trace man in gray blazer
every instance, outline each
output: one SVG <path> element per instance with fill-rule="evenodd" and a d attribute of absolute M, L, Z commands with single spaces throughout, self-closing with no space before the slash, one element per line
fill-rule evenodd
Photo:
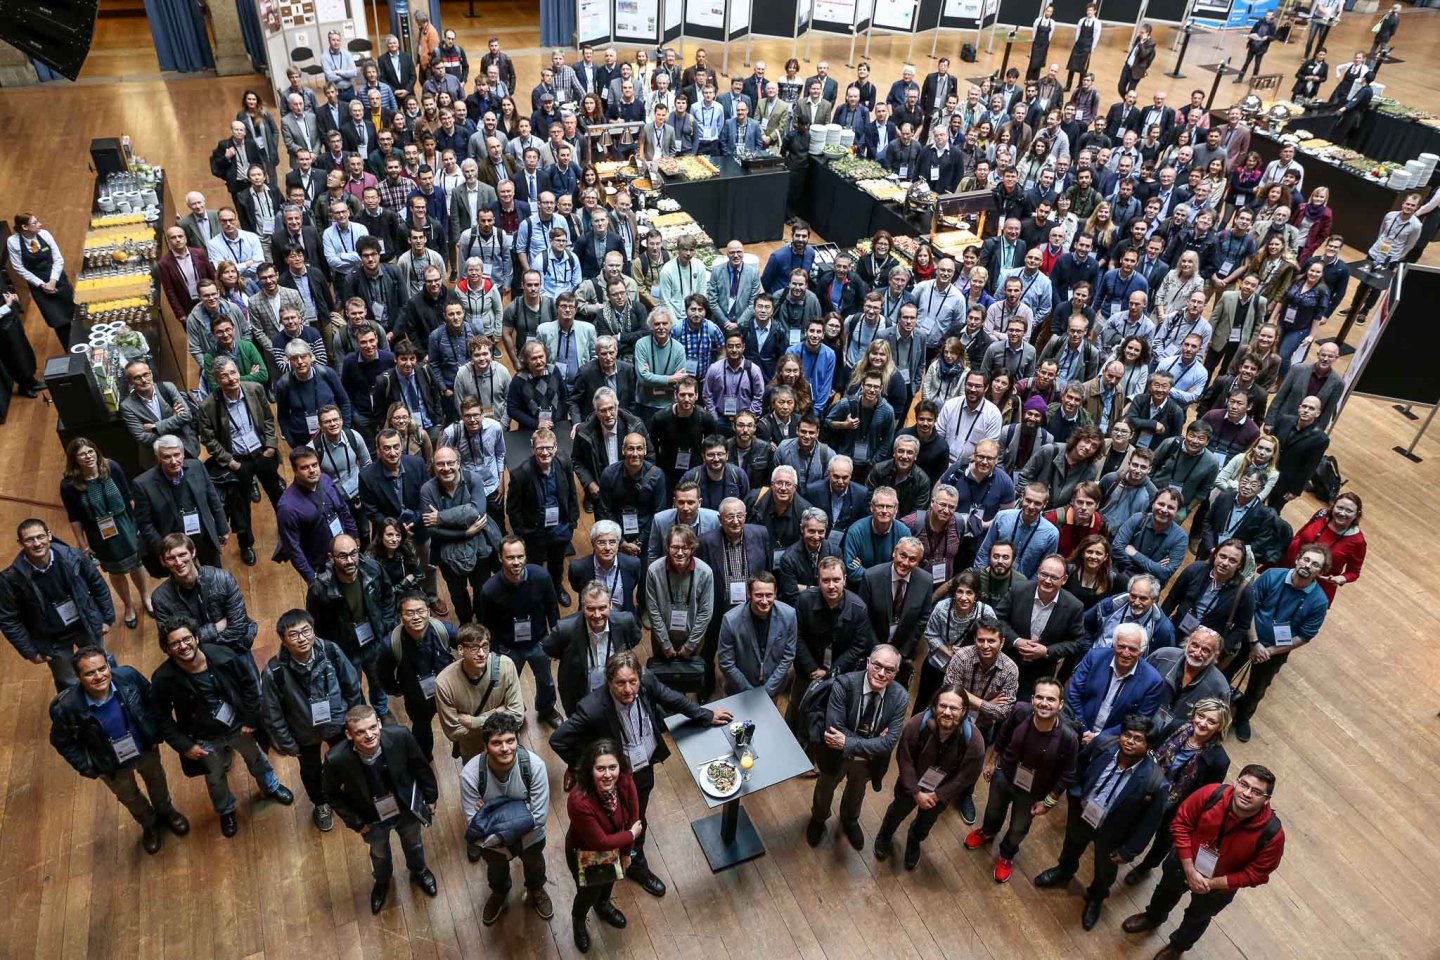
<path fill-rule="evenodd" d="M 721 501 L 718 512 L 721 526 L 700 536 L 696 558 L 704 562 L 713 574 L 713 616 L 705 640 L 703 654 L 707 664 L 714 667 L 722 619 L 732 608 L 745 606 L 749 580 L 760 572 L 770 570 L 769 533 L 764 527 L 747 523 L 747 511 L 743 500 L 731 497 Z M 702 694 L 702 703 L 713 690 L 713 669 L 707 672 Z"/>
<path fill-rule="evenodd" d="M 303 98 L 298 94 L 291 93 L 287 100 L 287 111 L 281 119 L 281 135 L 289 158 L 291 171 L 297 169 L 297 156 L 300 150 L 309 150 L 313 155 L 323 150 L 323 142 L 320 138 L 317 121 L 313 113 L 306 111 Z"/>
<path fill-rule="evenodd" d="M 180 218 L 178 223 L 186 233 L 188 246 L 204 249 L 208 248 L 209 240 L 220 233 L 218 213 L 207 210 L 205 196 L 196 190 L 185 195 L 185 202 L 191 213 Z"/>
<path fill-rule="evenodd" d="M 775 578 L 770 572 L 762 570 L 752 575 L 748 582 L 748 602 L 732 609 L 723 617 L 718 641 L 717 660 L 727 695 L 762 687 L 773 700 L 784 687 L 797 650 L 797 618 L 793 607 L 778 601 Z"/>
<path fill-rule="evenodd" d="M 135 517 L 140 543 L 147 568 L 157 579 L 165 575 L 158 553 L 161 540 L 170 533 L 184 533 L 192 538 L 196 546 L 196 557 L 202 565 L 221 567 L 220 550 L 228 543 L 230 531 L 221 497 L 204 466 L 197 460 L 188 458 L 181 440 L 174 436 L 162 436 L 153 443 L 157 465 L 141 474 L 134 483 Z"/>
<path fill-rule="evenodd" d="M 1296 364 L 1291 367 L 1269 405 L 1264 422 L 1266 432 L 1271 432 L 1282 415 L 1295 415 L 1302 400 L 1308 396 L 1317 396 L 1323 405 L 1317 421 L 1322 430 L 1328 431 L 1344 392 L 1344 379 L 1332 368 L 1339 356 L 1339 347 L 1334 341 L 1323 343 L 1318 349 L 1314 363 Z"/>
<path fill-rule="evenodd" d="M 725 248 L 725 261 L 716 263 L 712 269 L 708 287 L 708 298 L 711 310 L 711 319 L 722 328 L 730 324 L 737 324 L 752 306 L 761 289 L 759 275 L 756 268 L 744 262 L 744 246 L 737 240 L 731 240 Z"/>
<path fill-rule="evenodd" d="M 668 107 L 662 102 L 656 102 L 651 119 L 641 130 L 640 151 L 641 159 L 652 161 L 662 158 L 674 157 L 677 152 L 677 146 L 674 128 L 668 123 Z"/>
<path fill-rule="evenodd" d="M 162 436 L 174 435 L 180 438 L 187 455 L 198 458 L 200 451 L 198 429 L 191 403 L 175 385 L 168 381 L 155 382 L 149 363 L 136 359 L 127 364 L 124 373 L 131 390 L 119 406 L 120 417 L 139 448 L 139 463 L 148 468 L 154 464 L 153 444 Z"/>

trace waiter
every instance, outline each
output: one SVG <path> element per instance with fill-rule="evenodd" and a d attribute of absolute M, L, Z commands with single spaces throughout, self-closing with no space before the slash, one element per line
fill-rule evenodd
<path fill-rule="evenodd" d="M 72 342 L 71 328 L 75 312 L 74 293 L 64 269 L 65 262 L 53 237 L 37 217 L 29 213 L 19 213 L 12 219 L 15 231 L 7 240 L 9 259 L 16 272 L 27 284 L 46 324 L 53 329 L 64 350 L 68 351 Z"/>

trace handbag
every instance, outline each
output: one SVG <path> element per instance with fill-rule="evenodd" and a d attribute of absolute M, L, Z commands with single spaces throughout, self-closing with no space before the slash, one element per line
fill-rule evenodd
<path fill-rule="evenodd" d="M 662 684 L 680 692 L 695 693 L 700 690 L 707 664 L 701 657 L 666 659 L 655 657 L 648 661 L 647 668 Z"/>
<path fill-rule="evenodd" d="M 624 880 L 624 871 L 618 850 L 600 851 L 576 850 L 577 868 L 577 885 L 581 887 L 602 886 Z"/>

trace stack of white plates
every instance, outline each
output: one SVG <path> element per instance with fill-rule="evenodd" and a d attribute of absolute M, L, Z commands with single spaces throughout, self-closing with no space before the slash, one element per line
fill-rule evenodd
<path fill-rule="evenodd" d="M 847 127 L 841 129 L 838 142 L 847 149 L 853 147 L 855 136 L 855 131 Z"/>
<path fill-rule="evenodd" d="M 1385 83 L 1375 82 L 1370 85 L 1373 92 L 1373 97 L 1378 98 L 1382 97 L 1386 88 Z"/>
<path fill-rule="evenodd" d="M 1389 187 L 1393 189 L 1404 189 L 1410 187 L 1413 182 L 1409 171 L 1403 168 L 1395 170 L 1391 173 L 1386 182 Z"/>
<path fill-rule="evenodd" d="M 839 144 L 841 132 L 843 128 L 837 124 L 828 124 L 824 126 L 826 133 L 826 144 Z"/>
<path fill-rule="evenodd" d="M 826 143 L 827 129 L 827 125 L 816 124 L 811 126 L 809 133 L 809 153 L 813 155 L 821 154 Z"/>

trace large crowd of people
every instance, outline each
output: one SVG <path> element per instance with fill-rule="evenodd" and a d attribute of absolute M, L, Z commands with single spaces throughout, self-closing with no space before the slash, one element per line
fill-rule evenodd
<path fill-rule="evenodd" d="M 436 896 L 423 838 L 439 795 L 434 723 L 457 760 L 469 859 L 487 862 L 486 925 L 501 918 L 519 858 L 529 906 L 551 918 L 544 850 L 553 790 L 565 791 L 574 944 L 591 949 L 587 916 L 625 927 L 610 890 L 625 877 L 657 897 L 667 889 L 644 855 L 665 715 L 725 724 L 713 697 L 764 687 L 816 762 L 806 841 L 824 843 L 838 788 L 838 836 L 862 851 L 865 787 L 894 781 L 872 854 L 886 861 L 907 818 L 903 868 L 916 870 L 930 829 L 950 807 L 971 827 L 963 846 L 992 851 L 995 882 L 1010 880 L 1032 821 L 1065 804 L 1064 849 L 1034 885 L 1064 888 L 1095 848 L 1080 923 L 1093 928 L 1124 863 L 1126 885 L 1161 871 L 1147 908 L 1123 922 L 1128 934 L 1159 927 L 1188 892 L 1183 919 L 1157 957 L 1179 957 L 1242 888 L 1264 884 L 1285 851 L 1270 769 L 1252 762 L 1230 782 L 1226 737 L 1250 741 L 1252 718 L 1285 663 L 1319 637 L 1336 590 L 1360 576 L 1366 553 L 1360 495 L 1346 491 L 1302 518 L 1294 509 L 1324 456 L 1342 387 L 1328 328 L 1349 284 L 1324 187 L 1307 193 L 1290 147 L 1264 166 L 1239 109 L 1213 120 L 1201 90 L 1181 107 L 1135 97 L 1155 50 L 1144 26 L 1106 110 L 1087 61 L 1100 32 L 1091 7 L 1063 83 L 1045 55 L 979 86 L 907 66 L 882 96 L 863 63 L 852 82 L 764 66 L 723 86 L 704 54 L 554 53 L 527 96 L 498 39 L 472 64 L 449 30 L 418 65 L 392 36 L 377 58 L 355 62 L 331 33 L 321 88 L 292 71 L 278 118 L 251 92 L 209 161 L 229 200 L 214 211 L 198 188 L 166 238 L 156 274 L 199 370 L 195 383 L 161 382 L 143 359 L 128 364 L 121 414 L 145 471 L 134 478 L 90 439 L 70 442 L 61 490 L 69 531 L 26 519 L 0 586 L 0 629 L 20 655 L 53 673 L 52 744 L 79 774 L 105 783 L 139 823 L 146 852 L 192 829 L 168 793 L 162 743 L 206 786 L 223 837 L 240 829 L 228 768 L 236 752 L 266 797 L 295 803 L 267 756 L 295 756 L 316 829 L 341 821 L 369 844 L 377 913 L 389 897 L 395 832 L 413 884 Z M 708 266 L 687 238 L 669 247 L 595 167 L 600 160 L 777 147 L 804 178 L 811 121 L 853 128 L 857 152 L 940 191 L 992 189 L 988 234 L 956 260 L 921 240 L 910 258 L 883 232 L 819 270 L 805 222 L 758 267 L 733 240 Z M 264 664 L 252 655 L 262 631 L 226 563 L 258 564 L 262 552 L 294 568 L 293 605 L 272 627 L 280 649 Z M 25 213 L 10 244 L 51 325 L 69 290 L 54 239 Z M 1382 267 L 1417 251 L 1424 197 L 1409 195 L 1373 238 L 1349 237 Z M 107 652 L 107 633 L 152 616 L 164 661 L 148 678 Z M 564 771 L 517 740 L 532 709 Z M 643 122 L 638 137 L 589 138 L 590 123 Z M 1359 53 L 1338 104 L 1374 75 Z M 1257 72 L 1270 20 L 1250 35 Z M 253 513 L 264 497 L 276 534 Z"/>

